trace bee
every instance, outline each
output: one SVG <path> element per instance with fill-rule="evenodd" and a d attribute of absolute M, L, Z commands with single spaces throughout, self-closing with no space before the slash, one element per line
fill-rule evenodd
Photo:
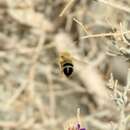
<path fill-rule="evenodd" d="M 91 64 L 87 61 L 83 61 L 81 60 L 77 57 L 74 57 L 70 54 L 72 53 L 66 52 L 61 52 L 59 56 L 59 66 L 62 74 L 63 73 L 67 78 L 71 77 L 74 71 L 75 67 L 74 63 L 77 63 L 75 62 L 80 63 L 83 65 L 87 65 Z"/>
<path fill-rule="evenodd" d="M 73 58 L 70 53 L 66 52 L 61 52 L 59 58 L 59 63 L 62 74 L 63 72 L 66 77 L 70 77 L 72 74 L 74 70 L 74 67 Z"/>

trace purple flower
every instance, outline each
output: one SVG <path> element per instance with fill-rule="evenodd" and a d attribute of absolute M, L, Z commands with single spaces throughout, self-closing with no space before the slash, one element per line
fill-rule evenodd
<path fill-rule="evenodd" d="M 78 122 L 77 126 L 77 130 L 86 130 L 86 128 L 80 128 L 80 124 Z"/>

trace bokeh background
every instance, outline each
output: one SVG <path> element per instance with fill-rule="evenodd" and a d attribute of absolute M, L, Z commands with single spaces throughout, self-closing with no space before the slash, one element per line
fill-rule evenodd
<path fill-rule="evenodd" d="M 130 99 L 129 88 L 127 77 L 129 64 L 124 56 L 121 56 L 113 51 L 119 52 L 123 48 L 123 52 L 129 50 L 129 41 L 130 36 L 127 32 L 130 27 L 130 0 L 47 0 L 0 0 L 0 130 L 64 130 L 64 125 L 67 130 L 70 123 L 73 125 L 73 119 L 76 115 L 77 108 L 80 108 L 82 126 L 90 130 L 130 130 L 130 125 L 129 121 L 130 117 Z M 71 56 L 78 60 L 74 61 L 74 73 L 70 78 L 66 78 L 61 72 L 59 68 L 59 57 L 60 53 L 65 51 L 69 52 Z M 115 55 L 114 57 L 107 54 L 111 51 Z M 125 31 L 127 38 L 126 40 L 123 35 Z M 100 34 L 97 36 L 94 34 Z"/>

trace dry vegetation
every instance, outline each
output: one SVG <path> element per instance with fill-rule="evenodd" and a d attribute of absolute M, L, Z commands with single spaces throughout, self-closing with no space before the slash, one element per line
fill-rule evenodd
<path fill-rule="evenodd" d="M 130 48 L 130 0 L 0 0 L 0 130 L 63 130 L 65 122 L 70 120 L 75 116 L 77 108 L 81 108 L 81 117 L 83 125 L 88 130 L 130 130 L 130 82 L 129 66 Z M 61 51 L 67 51 L 71 52 L 72 56 L 80 60 L 75 63 L 75 71 L 71 78 L 67 78 L 61 75 L 58 64 L 58 56 Z M 87 61 L 87 65 L 83 63 Z"/>

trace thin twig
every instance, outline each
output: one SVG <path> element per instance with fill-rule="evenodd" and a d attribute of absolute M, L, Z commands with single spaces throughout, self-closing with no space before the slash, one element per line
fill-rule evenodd
<path fill-rule="evenodd" d="M 61 18 L 63 16 L 70 7 L 74 1 L 75 0 L 70 0 L 67 4 L 59 15 Z"/>
<path fill-rule="evenodd" d="M 74 18 L 73 19 L 74 21 L 79 24 L 86 34 L 88 34 L 88 30 L 87 32 L 88 28 L 81 23 L 78 19 Z"/>
<path fill-rule="evenodd" d="M 81 37 L 81 39 L 95 38 L 102 37 L 115 36 L 121 36 L 122 34 L 121 33 L 120 31 L 113 33 L 112 32 L 108 33 L 105 33 L 95 34 L 84 36 Z M 130 33 L 130 30 L 124 32 L 122 32 L 123 34 L 127 34 Z"/>
<path fill-rule="evenodd" d="M 54 120 L 55 116 L 56 104 L 56 100 L 53 86 L 53 82 L 51 73 L 51 69 L 49 67 L 48 72 L 48 76 L 47 77 L 48 79 L 49 91 L 50 105 L 50 115 L 52 120 Z"/>
<path fill-rule="evenodd" d="M 130 8 L 123 5 L 112 2 L 112 4 L 110 1 L 104 0 L 98 0 L 99 2 L 110 6 L 117 9 L 124 11 L 128 13 L 130 13 Z"/>

